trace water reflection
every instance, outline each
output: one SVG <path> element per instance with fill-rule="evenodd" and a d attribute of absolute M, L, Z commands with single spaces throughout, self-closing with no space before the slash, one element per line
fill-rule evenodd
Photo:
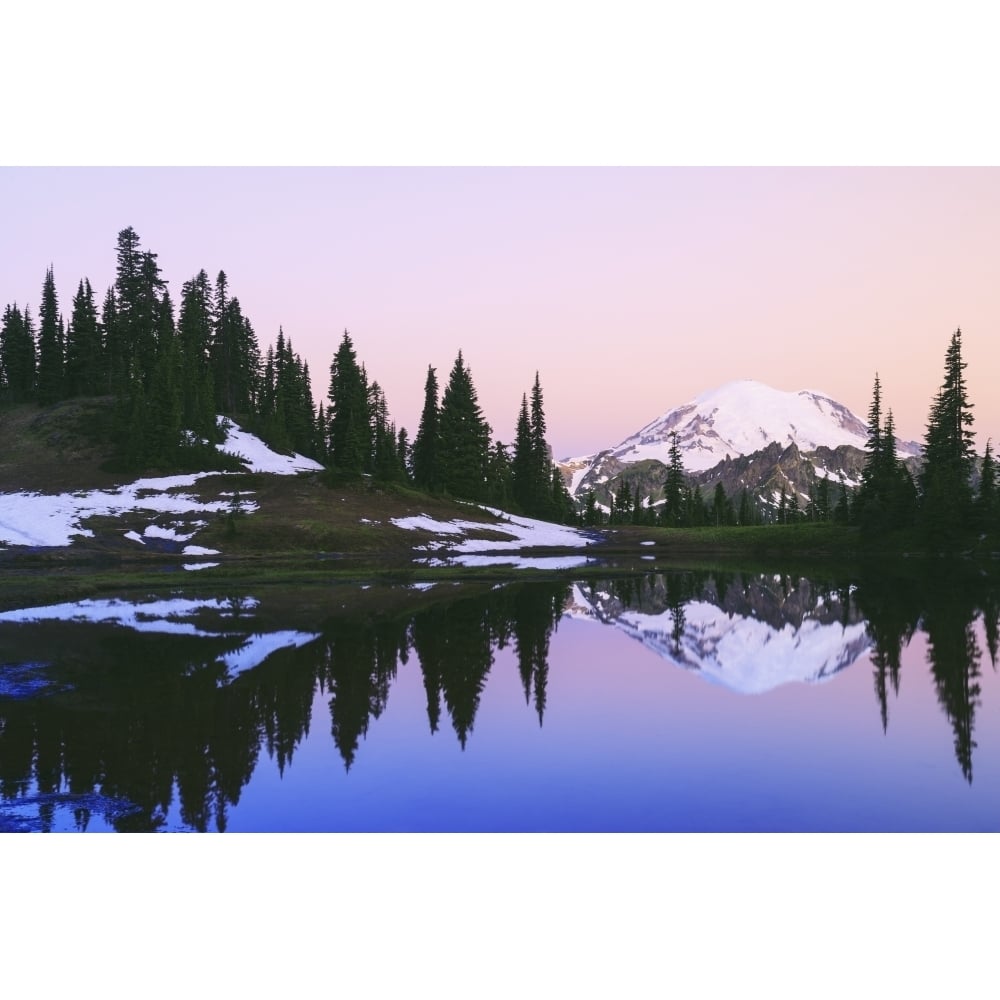
<path fill-rule="evenodd" d="M 953 731 L 955 757 L 965 781 L 972 782 L 976 719 L 982 700 L 981 663 L 986 652 L 996 670 L 1000 598 L 994 583 L 958 569 L 889 576 L 879 571 L 847 578 L 711 572 L 656 572 L 606 579 L 412 589 L 410 602 L 387 607 L 373 594 L 369 608 L 337 615 L 319 600 L 312 611 L 269 610 L 269 599 L 244 596 L 84 603 L 0 614 L 0 829 L 223 830 L 265 754 L 285 776 L 317 720 L 316 698 L 327 707 L 330 737 L 346 773 L 353 770 L 372 723 L 384 716 L 401 668 L 419 671 L 426 711 L 426 734 L 452 730 L 458 749 L 468 748 L 498 651 L 509 651 L 526 707 L 543 727 L 548 706 L 550 649 L 563 616 L 619 631 L 674 666 L 739 694 L 762 696 L 791 685 L 823 685 L 868 657 L 883 733 L 889 733 L 890 702 L 899 698 L 906 649 L 918 633 L 924 635 L 932 689 Z M 633 692 L 637 710 L 647 692 Z"/>
<path fill-rule="evenodd" d="M 919 628 L 926 634 L 928 660 L 938 700 L 953 729 L 955 756 L 968 783 L 972 783 L 975 715 L 980 703 L 980 662 L 982 654 L 976 635 L 975 622 L 981 618 L 991 662 L 996 670 L 998 626 L 998 590 L 996 584 L 959 565 L 941 564 L 930 571 L 893 576 L 883 573 L 862 577 L 855 596 L 874 641 L 875 692 L 879 702 L 883 730 L 887 730 L 889 687 L 897 698 L 900 690 L 901 654 Z"/>

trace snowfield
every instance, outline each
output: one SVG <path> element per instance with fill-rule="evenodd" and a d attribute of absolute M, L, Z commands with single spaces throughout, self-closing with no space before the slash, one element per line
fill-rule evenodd
<path fill-rule="evenodd" d="M 271 450 L 257 437 L 243 430 L 227 418 L 219 417 L 220 427 L 226 431 L 226 440 L 217 448 L 221 451 L 236 455 L 248 466 L 249 471 L 286 475 L 290 475 L 305 471 L 323 471 L 321 463 L 297 454 L 289 456 L 279 454 Z"/>
<path fill-rule="evenodd" d="M 583 548 L 594 539 L 582 530 L 524 517 L 509 515 L 495 508 L 483 507 L 487 511 L 506 520 L 495 524 L 462 520 L 440 521 L 425 514 L 402 518 L 391 518 L 391 523 L 404 530 L 419 530 L 455 537 L 456 541 L 444 540 L 430 543 L 426 548 L 435 550 L 446 549 L 450 552 L 462 553 L 511 551 L 531 547 L 562 548 Z M 485 530 L 510 535 L 508 540 L 461 538 L 468 532 Z"/>
<path fill-rule="evenodd" d="M 82 527 L 82 522 L 95 515 L 116 516 L 138 511 L 152 514 L 193 515 L 217 514 L 228 509 L 230 501 L 224 493 L 217 500 L 203 501 L 183 491 L 205 477 L 223 474 L 216 472 L 206 472 L 138 480 L 111 490 L 80 491 L 58 494 L 41 494 L 33 492 L 0 493 L 0 544 L 39 547 L 69 546 L 76 537 L 93 537 L 93 531 Z M 239 454 L 250 471 L 286 475 L 323 469 L 320 464 L 300 455 L 285 456 L 272 451 L 262 441 L 221 416 L 220 425 L 226 432 L 226 439 L 218 450 Z M 183 527 L 190 533 L 180 534 L 176 521 L 171 528 L 151 523 L 141 536 L 132 530 L 123 536 L 142 545 L 146 539 L 156 538 L 180 542 L 189 540 L 207 521 L 190 521 Z M 243 499 L 243 511 L 252 512 L 258 508 L 252 499 Z"/>

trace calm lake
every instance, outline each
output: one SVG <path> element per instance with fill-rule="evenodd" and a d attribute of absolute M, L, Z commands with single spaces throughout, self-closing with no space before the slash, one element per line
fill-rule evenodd
<path fill-rule="evenodd" d="M 652 569 L 625 576 L 539 582 L 360 585 L 214 592 L 208 582 L 155 596 L 134 595 L 0 611 L 0 831 L 870 831 L 995 830 L 1000 826 L 1000 680 L 997 673 L 1000 584 L 969 567 L 904 568 L 845 577 Z"/>

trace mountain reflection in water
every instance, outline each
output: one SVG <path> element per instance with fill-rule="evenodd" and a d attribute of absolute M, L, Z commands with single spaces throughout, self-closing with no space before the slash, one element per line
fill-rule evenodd
<path fill-rule="evenodd" d="M 270 772 L 267 809 L 301 816 L 289 828 L 356 828 L 349 816 L 333 822 L 321 809 L 310 821 L 308 804 L 289 802 L 290 788 L 335 747 L 345 786 L 370 797 L 423 788 L 429 779 L 419 768 L 439 768 L 433 791 L 385 827 L 450 829 L 455 812 L 427 813 L 450 781 L 470 801 L 464 781 L 477 777 L 474 796 L 509 795 L 522 766 L 540 788 L 530 817 L 506 816 L 502 828 L 684 828 L 684 822 L 645 818 L 639 800 L 655 789 L 602 777 L 606 802 L 592 797 L 591 812 L 545 818 L 546 786 L 568 793 L 600 771 L 592 752 L 610 738 L 618 770 L 651 768 L 661 739 L 675 740 L 668 750 L 685 754 L 682 697 L 703 714 L 733 712 L 717 698 L 741 694 L 746 718 L 812 687 L 834 692 L 831 680 L 870 667 L 879 718 L 863 711 L 886 735 L 904 672 L 923 682 L 907 649 L 918 634 L 924 644 L 934 698 L 952 728 L 954 754 L 965 781 L 972 785 L 977 711 L 981 710 L 983 652 L 996 668 L 1000 599 L 991 581 L 938 568 L 934 574 L 832 578 L 688 571 L 581 580 L 407 588 L 408 597 L 387 610 L 374 587 L 351 613 L 340 613 L 342 590 L 326 594 L 304 610 L 264 595 L 85 602 L 0 613 L 0 830 L 228 830 L 258 769 Z M 484 698 L 503 698 L 491 676 L 499 658 L 513 661 L 523 708 L 535 720 L 536 737 L 508 719 L 506 736 L 492 718 L 481 754 L 470 754 Z M 396 716 L 422 703 L 424 742 L 434 735 L 437 756 L 427 764 L 414 731 L 368 731 L 387 711 L 402 670 L 411 681 Z M 606 718 L 600 723 L 601 703 L 579 707 L 570 693 L 596 676 L 604 683 Z M 716 803 L 699 828 L 741 829 L 740 808 L 720 814 Z M 614 663 L 602 663 L 587 638 L 592 633 L 614 641 Z M 369 756 L 386 783 L 367 789 L 358 761 Z M 681 671 L 649 681 L 650 651 Z M 682 671 L 728 690 L 679 688 Z M 776 811 L 771 824 L 757 805 L 753 828 L 789 828 Z M 561 671 L 563 699 L 551 704 L 550 668 Z M 708 791 L 719 776 L 705 761 L 698 777 Z M 727 735 L 707 725 L 698 738 L 722 745 Z M 444 758 L 439 739 L 450 730 L 452 750 Z M 556 636 L 561 624 L 573 632 L 573 642 Z M 854 828 L 847 801 L 841 828 Z M 306 744 L 310 763 L 295 771 Z M 571 661 L 560 653 L 583 646 Z"/>

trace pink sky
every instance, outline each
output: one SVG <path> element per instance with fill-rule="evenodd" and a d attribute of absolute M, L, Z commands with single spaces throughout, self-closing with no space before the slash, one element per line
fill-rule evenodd
<path fill-rule="evenodd" d="M 498 438 L 510 442 L 521 397 L 540 370 L 551 442 L 558 458 L 611 447 L 662 412 L 728 380 L 751 377 L 785 390 L 823 391 L 865 417 L 877 368 L 901 436 L 921 441 L 930 403 L 942 380 L 944 352 L 953 329 L 961 325 L 978 449 L 1000 436 L 1000 395 L 993 389 L 1000 310 L 996 242 L 1000 227 L 1000 170 L 989 168 L 455 168 L 7 168 L 0 170 L 3 251 L 0 302 L 37 305 L 46 268 L 52 262 L 64 313 L 80 278 L 88 275 L 100 298 L 113 279 L 115 235 L 130 224 L 158 258 L 177 302 L 181 284 L 203 267 L 213 276 L 224 268 L 265 349 L 281 325 L 310 366 L 317 397 L 325 396 L 330 359 L 346 327 L 372 377 L 382 383 L 396 424 L 416 432 L 427 364 L 435 365 L 442 388 L 459 347 L 470 365 L 484 411 Z"/>

